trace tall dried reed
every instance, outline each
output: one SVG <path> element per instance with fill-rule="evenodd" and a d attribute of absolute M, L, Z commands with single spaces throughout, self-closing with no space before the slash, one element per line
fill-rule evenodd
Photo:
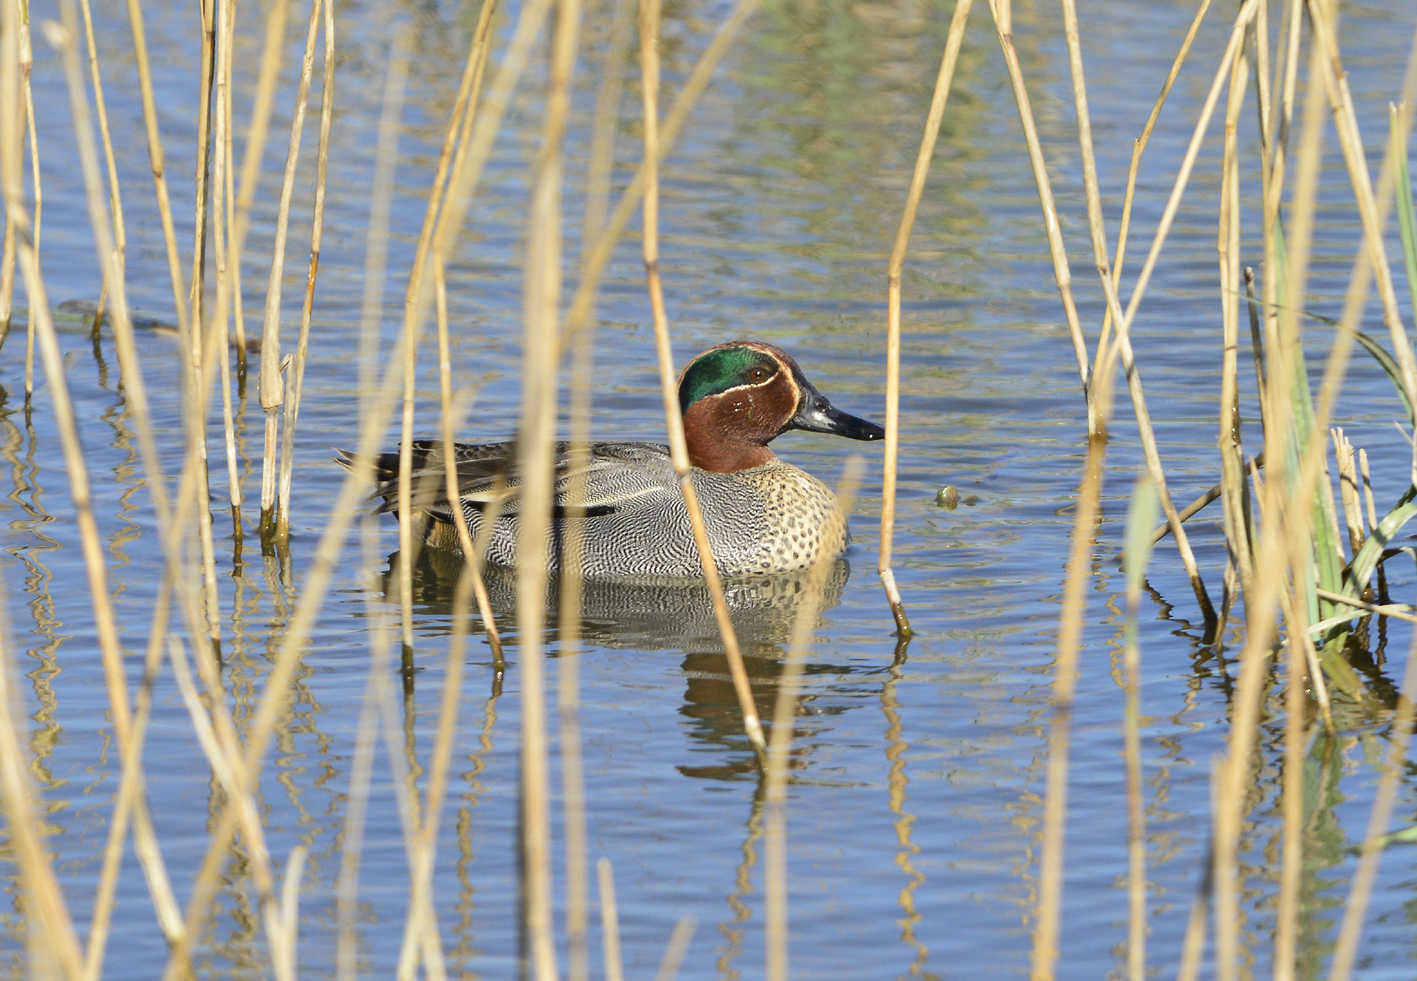
<path fill-rule="evenodd" d="M 490 518 L 475 542 L 464 515 L 453 509 L 466 562 L 456 584 L 439 713 L 424 769 L 413 741 L 399 745 L 398 707 L 389 677 L 395 634 L 413 650 L 412 564 L 417 551 L 410 502 L 417 360 L 430 314 L 436 322 L 441 439 L 447 458 L 470 395 L 454 385 L 447 274 L 495 140 L 544 30 L 548 73 L 527 221 L 516 612 L 519 624 L 521 848 L 532 971 L 542 981 L 558 977 L 559 934 L 573 981 L 589 977 L 589 844 L 579 738 L 580 578 L 562 579 L 558 731 L 566 819 L 564 931 L 557 931 L 553 887 L 552 740 L 547 725 L 543 634 L 548 581 L 559 369 L 563 354 L 572 359 L 572 454 L 584 453 L 588 438 L 592 328 L 598 286 L 614 247 L 642 203 L 641 245 L 670 447 L 748 736 L 759 753 L 766 805 L 765 976 L 788 978 L 790 750 L 803 673 L 826 567 L 814 569 L 787 650 L 768 741 L 764 735 L 699 508 L 676 395 L 660 264 L 660 166 L 757 0 L 738 0 L 698 60 L 661 125 L 659 0 L 639 0 L 643 160 L 613 209 L 609 207 L 615 126 L 630 32 L 629 0 L 610 0 L 576 294 L 564 304 L 565 145 L 581 41 L 580 0 L 528 0 L 498 57 L 495 0 L 484 0 L 447 123 L 391 349 L 379 337 L 409 34 L 392 44 L 372 184 L 361 332 L 360 428 L 353 472 L 341 486 L 288 622 L 272 641 L 272 660 L 258 701 L 243 726 L 232 709 L 219 641 L 239 611 L 222 611 L 207 476 L 208 411 L 220 396 L 229 496 L 238 537 L 243 532 L 229 327 L 234 327 L 238 387 L 246 360 L 241 259 L 258 204 L 267 136 L 279 91 L 290 4 L 266 11 L 238 178 L 234 50 L 239 6 L 212 0 L 197 8 L 201 48 L 190 282 L 184 279 L 167 180 L 142 8 L 135 0 L 126 9 L 183 360 L 182 424 L 187 432 L 180 472 L 163 474 L 124 280 L 128 239 L 92 17 L 87 0 L 59 4 L 60 19 L 39 29 L 63 60 L 98 268 L 103 276 L 94 332 L 110 323 L 164 560 L 138 687 L 130 691 L 93 492 L 37 249 L 42 199 L 28 23 L 16 2 L 0 4 L 0 184 L 6 194 L 0 337 L 8 331 L 17 272 L 29 302 L 26 331 L 41 363 L 54 413 L 121 766 L 86 941 L 82 942 L 41 835 L 43 807 L 27 773 L 9 637 L 0 630 L 0 785 L 40 973 L 96 981 L 103 973 L 128 832 L 169 950 L 165 978 L 195 974 L 195 954 L 239 834 L 271 971 L 281 981 L 297 977 L 300 892 L 307 851 L 299 845 L 282 862 L 268 847 L 258 788 L 276 723 L 290 710 L 292 682 L 366 492 L 362 483 L 396 412 L 401 436 L 399 626 L 369 598 L 370 666 L 350 777 L 336 906 L 341 979 L 358 975 L 358 871 L 380 735 L 398 786 L 409 881 L 397 976 L 447 975 L 434 888 L 437 843 L 461 714 L 471 608 L 476 604 L 500 671 L 505 664 L 481 570 Z M 1295 977 L 1300 935 L 1305 741 L 1319 725 L 1333 726 L 1328 690 L 1361 698 L 1363 682 L 1345 657 L 1357 622 L 1368 615 L 1415 621 L 1412 608 L 1387 602 L 1380 582 L 1386 545 L 1417 512 L 1417 489 L 1384 514 L 1375 506 L 1366 454 L 1331 427 L 1356 340 L 1379 359 L 1408 405 L 1417 404 L 1417 373 L 1384 236 L 1396 200 L 1408 280 L 1417 277 L 1417 235 L 1406 160 L 1409 114 L 1394 108 L 1386 151 L 1375 181 L 1343 67 L 1333 5 L 1288 0 L 1273 62 L 1264 0 L 1245 0 L 1235 13 L 1144 262 L 1130 282 L 1122 276 L 1140 159 L 1210 5 L 1202 0 L 1132 153 L 1116 245 L 1107 238 L 1083 61 L 1086 32 L 1074 0 L 1062 1 L 1092 260 L 1104 303 L 1092 352 L 1076 300 L 1048 159 L 1016 47 L 1011 0 L 989 1 L 1035 180 L 1045 237 L 1087 407 L 1087 453 L 1081 472 L 1053 668 L 1031 977 L 1058 974 L 1073 703 L 1091 583 L 1117 371 L 1124 373 L 1146 471 L 1128 525 L 1122 728 L 1127 787 L 1127 975 L 1146 977 L 1148 925 L 1138 616 L 1154 506 L 1163 513 L 1218 653 L 1242 601 L 1243 623 L 1225 757 L 1215 766 L 1210 850 L 1188 917 L 1180 976 L 1199 971 L 1209 909 L 1214 913 L 1215 971 L 1223 979 L 1242 976 L 1242 835 L 1265 690 L 1283 672 L 1283 834 L 1272 960 L 1277 979 Z M 312 0 L 278 199 L 262 320 L 259 398 L 264 416 L 260 523 L 276 549 L 288 549 L 296 427 L 315 313 L 337 69 L 334 3 Z M 1220 303 L 1218 487 L 1194 506 L 1179 511 L 1171 500 L 1130 333 L 1224 97 L 1216 238 Z M 194 739 L 220 792 L 204 854 L 192 881 L 175 890 L 145 800 L 144 746 L 158 673 L 171 669 Z M 968 25 L 972 0 L 957 0 L 887 266 L 886 449 L 878 569 L 902 641 L 912 633 L 892 555 L 901 446 L 901 276 Z M 1308 385 L 1302 339 L 1321 167 L 1330 125 L 1356 202 L 1361 244 L 1315 398 Z M 1392 733 L 1331 962 L 1331 978 L 1349 978 L 1355 962 L 1413 724 L 1417 650 L 1409 654 L 1395 706 L 1383 709 Z M 322 54 L 321 117 L 302 319 L 292 354 L 281 354 L 284 258 L 317 51 Z M 1222 500 L 1227 565 L 1219 614 L 1213 608 L 1183 522 L 1211 500 Z M 1249 295 L 1264 454 L 1245 454 L 1239 369 L 1241 283 Z M 1265 273 L 1256 289 L 1242 262 L 1243 189 L 1257 170 Z M 608 860 L 599 860 L 603 972 L 617 981 L 623 972 L 613 877 Z M 1389 348 L 1358 335 L 1368 291 L 1375 287 L 1387 327 Z M 695 927 L 681 918 L 665 950 L 657 976 L 679 971 Z M 1240 122 L 1253 95 L 1261 142 L 1257 160 L 1245 160 Z M 1417 99 L 1417 37 L 1398 96 Z M 574 570 L 579 531 L 573 512 L 565 539 L 565 567 Z M 840 491 L 848 507 L 860 470 L 850 468 Z M 1335 496 L 1326 458 L 1332 444 L 1340 491 Z M 377 564 L 370 532 L 361 559 Z M 79 55 L 80 14 L 89 70 Z M 448 473 L 447 495 L 457 493 L 455 468 Z"/>

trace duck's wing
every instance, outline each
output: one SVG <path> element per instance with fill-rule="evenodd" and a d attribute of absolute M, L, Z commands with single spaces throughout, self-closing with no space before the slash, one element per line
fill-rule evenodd
<path fill-rule="evenodd" d="M 593 443 L 583 460 L 573 459 L 567 450 L 558 453 L 555 480 L 555 501 L 558 508 L 582 508 L 587 515 L 605 514 L 649 505 L 664 498 L 678 496 L 677 479 L 667 446 L 641 442 Z"/>
<path fill-rule="evenodd" d="M 677 490 L 668 448 L 655 443 L 593 443 L 581 458 L 571 454 L 569 444 L 561 443 L 555 447 L 554 512 L 558 517 L 575 508 L 590 516 L 612 513 L 623 508 L 650 503 Z M 494 505 L 501 516 L 519 513 L 521 480 L 516 471 L 516 443 L 506 442 L 491 444 L 454 444 L 452 459 L 457 471 L 458 498 L 465 509 L 483 510 Z M 446 460 L 440 443 L 420 439 L 413 444 L 413 505 L 438 520 L 453 521 L 447 493 Z M 398 509 L 398 453 L 386 453 L 375 459 L 375 477 L 379 484 L 374 494 L 384 499 L 377 512 L 389 512 Z"/>

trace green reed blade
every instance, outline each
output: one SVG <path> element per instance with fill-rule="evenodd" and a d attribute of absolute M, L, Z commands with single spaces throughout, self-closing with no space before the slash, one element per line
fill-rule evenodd
<path fill-rule="evenodd" d="M 1378 840 L 1381 848 L 1394 844 L 1417 844 L 1417 826 L 1411 826 L 1389 834 Z"/>
<path fill-rule="evenodd" d="M 1152 546 L 1152 531 L 1158 519 L 1159 496 L 1155 484 L 1148 478 L 1142 475 L 1137 481 L 1130 503 L 1125 533 L 1122 565 L 1128 588 L 1139 588 L 1147 566 Z"/>
<path fill-rule="evenodd" d="M 1335 535 L 1336 517 L 1329 495 L 1319 488 L 1312 499 L 1311 534 L 1313 545 L 1313 562 L 1306 562 L 1293 572 L 1300 579 L 1298 592 L 1305 602 L 1310 624 L 1332 617 L 1336 608 L 1334 604 L 1319 599 L 1315 590 L 1316 586 L 1335 592 L 1343 590 L 1344 576 L 1341 547 Z M 1291 415 L 1293 436 L 1287 455 L 1285 472 L 1291 484 L 1297 479 L 1301 447 L 1307 446 L 1309 438 L 1323 438 L 1314 434 L 1315 422 L 1312 393 L 1302 343 L 1296 341 L 1292 355 Z M 1285 296 L 1287 273 L 1287 253 L 1282 215 L 1277 215 L 1272 229 L 1276 282 L 1276 296 Z M 1341 632 L 1335 639 L 1342 644 Z"/>
<path fill-rule="evenodd" d="M 1397 198 L 1397 216 L 1406 270 L 1410 301 L 1413 305 L 1413 309 L 1417 309 L 1417 216 L 1414 212 L 1414 204 L 1412 192 L 1407 148 L 1404 141 L 1402 152 L 1395 154 L 1396 166 L 1395 187 Z M 1394 106 L 1390 111 L 1390 126 L 1396 126 L 1396 110 Z"/>
<path fill-rule="evenodd" d="M 1417 516 L 1417 487 L 1410 486 L 1394 507 L 1382 519 L 1355 556 L 1348 569 L 1343 590 L 1344 594 L 1357 598 L 1367 586 L 1386 546 L 1408 521 Z"/>
<path fill-rule="evenodd" d="M 1374 338 L 1361 332 L 1355 332 L 1355 338 L 1374 358 L 1384 370 L 1392 382 L 1414 428 L 1417 429 L 1417 414 L 1408 399 L 1402 379 L 1401 370 L 1396 361 Z"/>

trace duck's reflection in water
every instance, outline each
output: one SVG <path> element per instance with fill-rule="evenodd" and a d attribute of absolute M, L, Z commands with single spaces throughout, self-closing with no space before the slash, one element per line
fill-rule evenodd
<path fill-rule="evenodd" d="M 611 649 L 680 652 L 685 688 L 681 714 L 694 722 L 688 731 L 698 747 L 675 767 L 687 778 L 754 781 L 743 826 L 742 856 L 725 900 L 730 915 L 717 926 L 724 942 L 716 949 L 720 976 L 737 976 L 733 964 L 742 951 L 744 925 L 751 919 L 752 871 L 759 863 L 758 851 L 763 830 L 764 774 L 746 733 L 708 590 L 701 582 L 640 580 L 583 583 L 580 624 L 582 644 Z M 794 621 L 806 603 L 812 605 L 816 621 L 839 604 L 851 569 L 845 559 L 834 562 L 819 596 L 812 596 L 809 572 L 727 581 L 723 586 L 759 716 L 769 727 Z M 426 549 L 412 575 L 415 613 L 424 636 L 449 630 L 454 592 L 463 564 L 460 556 Z M 511 661 L 515 663 L 515 576 L 506 570 L 492 568 L 485 576 L 490 602 Z M 806 766 L 823 717 L 845 711 L 845 702 L 831 707 L 813 707 L 807 733 L 797 726 L 789 767 Z M 553 579 L 548 586 L 545 627 L 553 652 L 559 641 L 560 582 Z M 815 655 L 806 666 L 807 675 L 856 676 L 860 666 L 826 663 Z M 821 688 L 803 683 L 795 716 L 801 719 Z M 394 602 L 398 592 L 390 577 L 385 594 Z"/>
<path fill-rule="evenodd" d="M 686 697 L 681 713 L 696 722 L 692 736 L 720 750 L 714 763 L 678 767 L 685 775 L 724 780 L 757 773 L 758 764 L 746 734 L 708 590 L 702 582 L 649 580 L 585 581 L 582 592 L 580 635 L 585 645 L 614 649 L 681 652 Z M 724 591 L 760 716 L 766 724 L 771 717 L 786 648 L 795 618 L 806 602 L 812 602 L 819 618 L 838 604 L 851 569 L 843 558 L 834 562 L 819 597 L 809 598 L 809 572 L 726 581 Z M 412 574 L 415 612 L 424 633 L 447 629 L 457 578 L 463 567 L 461 557 L 430 549 L 422 553 Z M 515 647 L 515 576 L 507 570 L 488 568 L 485 580 L 493 612 L 509 646 Z M 560 581 L 549 582 L 546 602 L 548 641 L 554 645 L 559 638 Z M 813 661 L 807 673 L 851 673 L 851 667 Z M 388 598 L 397 596 L 389 581 Z"/>

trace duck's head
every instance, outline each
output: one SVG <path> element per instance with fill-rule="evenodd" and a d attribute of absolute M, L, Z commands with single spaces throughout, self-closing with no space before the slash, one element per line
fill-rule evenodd
<path fill-rule="evenodd" d="M 876 440 L 885 437 L 882 427 L 838 410 L 809 383 L 792 357 L 774 345 L 750 341 L 733 341 L 710 348 L 692 361 L 679 378 L 679 397 L 691 463 L 698 468 L 729 474 L 766 463 L 775 457 L 766 444 L 790 428 L 829 433 L 859 440 Z"/>

